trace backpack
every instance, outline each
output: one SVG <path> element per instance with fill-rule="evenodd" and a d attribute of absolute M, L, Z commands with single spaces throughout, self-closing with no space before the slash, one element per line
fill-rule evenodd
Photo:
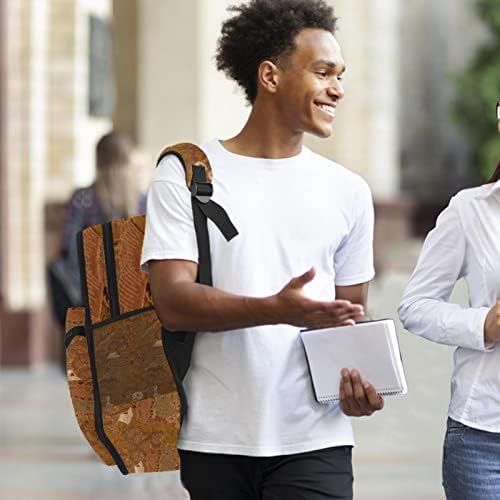
<path fill-rule="evenodd" d="M 82 286 L 83 307 L 71 308 L 67 311 L 65 340 L 67 377 L 70 395 L 78 424 L 84 436 L 103 462 L 108 465 L 116 465 L 123 474 L 175 470 L 179 468 L 177 441 L 181 423 L 188 410 L 188 402 L 181 383 L 189 367 L 195 332 L 171 332 L 163 328 L 153 306 L 147 274 L 139 268 L 145 225 L 145 216 L 136 216 L 86 228 L 77 235 Z M 207 218 L 213 222 L 229 242 L 238 233 L 223 208 L 211 200 L 213 192 L 211 167 L 205 153 L 193 144 L 178 144 L 164 149 L 159 158 L 158 163 L 168 154 L 176 155 L 184 166 L 187 185 L 190 191 L 199 256 L 197 282 L 212 287 L 211 262 Z"/>

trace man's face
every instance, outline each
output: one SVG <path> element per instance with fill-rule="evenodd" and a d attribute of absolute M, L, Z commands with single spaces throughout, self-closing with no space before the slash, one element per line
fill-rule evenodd
<path fill-rule="evenodd" d="M 296 48 L 288 57 L 280 71 L 280 79 L 276 95 L 278 104 L 289 126 L 296 132 L 307 132 L 323 138 L 329 137 L 333 131 L 333 122 L 337 103 L 344 96 L 344 91 L 340 81 L 345 66 L 340 47 L 334 37 L 330 32 L 319 29 L 306 29 L 299 33 L 295 40 Z"/>

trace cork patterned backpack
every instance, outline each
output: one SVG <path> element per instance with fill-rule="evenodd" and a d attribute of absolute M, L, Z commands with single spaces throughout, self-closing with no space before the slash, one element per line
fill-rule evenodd
<path fill-rule="evenodd" d="M 69 391 L 78 424 L 84 436 L 103 462 L 108 465 L 116 465 L 123 474 L 177 470 L 179 466 L 177 441 L 182 419 L 188 410 L 188 402 L 181 383 L 190 365 L 195 332 L 170 332 L 162 327 L 154 308 L 150 292 L 147 273 L 142 272 L 139 265 L 145 226 L 145 216 L 137 216 L 85 228 L 77 237 L 82 287 L 83 307 L 72 308 L 67 311 L 65 345 Z M 190 191 L 199 257 L 197 282 L 212 286 L 212 276 L 207 219 L 211 219 L 228 241 L 238 234 L 223 208 L 211 200 L 213 191 L 211 166 L 204 152 L 195 145 L 186 143 L 164 148 L 157 163 L 168 154 L 176 155 L 184 166 L 187 187 Z"/>

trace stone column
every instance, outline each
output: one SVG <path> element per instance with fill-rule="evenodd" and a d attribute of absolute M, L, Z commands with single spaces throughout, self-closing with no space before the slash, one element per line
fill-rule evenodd
<path fill-rule="evenodd" d="M 41 331 L 35 319 L 45 300 L 44 246 L 43 219 L 44 179 L 46 164 L 46 125 L 47 59 L 46 40 L 48 13 L 48 0 L 21 0 L 17 2 L 6 2 L 5 15 L 8 21 L 6 30 L 8 78 L 4 79 L 8 125 L 5 130 L 5 162 L 3 176 L 2 195 L 7 213 L 2 213 L 4 228 L 2 234 L 3 321 L 0 334 L 1 348 L 0 364 L 25 363 L 37 348 L 30 341 L 31 333 Z"/>
<path fill-rule="evenodd" d="M 375 0 L 370 0 L 369 5 L 370 24 L 367 56 L 369 67 L 367 74 L 366 85 L 369 124 L 369 148 L 367 161 L 370 165 L 368 180 L 378 201 L 390 201 L 396 199 L 400 193 L 400 166 L 399 107 L 400 103 L 399 82 L 400 55 L 399 50 L 399 0 L 385 0 L 382 8 L 381 4 Z"/>
<path fill-rule="evenodd" d="M 6 107 L 7 105 L 7 90 L 6 88 L 8 75 L 7 70 L 7 9 L 6 0 L 0 0 L 0 222 L 0 259 L 0 365 L 2 364 L 4 345 L 3 329 L 4 321 L 4 296 L 6 287 L 5 283 L 6 263 L 4 258 L 6 254 L 6 226 L 4 222 L 7 217 L 7 210 L 8 206 L 6 198 L 6 174 L 7 162 L 6 147 L 7 141 L 6 137 L 7 117 Z"/>
<path fill-rule="evenodd" d="M 113 115 L 114 126 L 121 131 L 127 133 L 135 143 L 138 139 L 138 82 L 139 78 L 138 53 L 138 39 L 139 9 L 138 0 L 115 0 L 112 5 L 113 19 L 113 65 L 116 103 Z"/>

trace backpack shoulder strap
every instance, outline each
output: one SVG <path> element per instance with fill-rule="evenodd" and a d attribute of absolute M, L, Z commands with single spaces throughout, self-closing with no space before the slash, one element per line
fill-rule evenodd
<path fill-rule="evenodd" d="M 195 227 L 198 239 L 198 244 L 200 251 L 202 246 L 208 248 L 205 236 L 199 236 L 203 233 L 207 234 L 206 223 L 207 218 L 211 220 L 218 228 L 226 239 L 228 241 L 235 237 L 238 233 L 224 209 L 219 205 L 210 199 L 213 193 L 213 174 L 211 166 L 207 156 L 202 149 L 192 143 L 182 143 L 165 147 L 158 157 L 157 166 L 164 157 L 170 154 L 175 155 L 181 162 L 185 171 L 186 184 L 191 193 Z"/>
<path fill-rule="evenodd" d="M 181 143 L 174 145 L 165 147 L 160 154 L 157 162 L 157 166 L 166 155 L 173 154 L 182 162 L 185 172 L 186 184 L 189 189 L 191 189 L 193 179 L 193 175 L 196 170 L 196 167 L 200 167 L 203 169 L 205 176 L 205 180 L 200 182 L 212 183 L 213 179 L 213 172 L 209 161 L 203 150 L 194 144 L 188 143 Z"/>
<path fill-rule="evenodd" d="M 166 155 L 173 154 L 181 161 L 185 171 L 186 184 L 191 194 L 191 203 L 199 256 L 196 282 L 212 287 L 212 273 L 209 236 L 207 219 L 211 220 L 228 241 L 235 237 L 238 233 L 224 209 L 211 199 L 213 192 L 213 172 L 206 154 L 196 145 L 188 143 L 183 143 L 165 147 L 159 156 L 157 166 Z M 163 328 L 162 337 L 165 352 L 175 378 L 181 402 L 181 420 L 185 417 L 188 407 L 188 401 L 182 385 L 182 381 L 190 365 L 195 333 L 191 332 L 177 332 L 173 335 Z"/>

